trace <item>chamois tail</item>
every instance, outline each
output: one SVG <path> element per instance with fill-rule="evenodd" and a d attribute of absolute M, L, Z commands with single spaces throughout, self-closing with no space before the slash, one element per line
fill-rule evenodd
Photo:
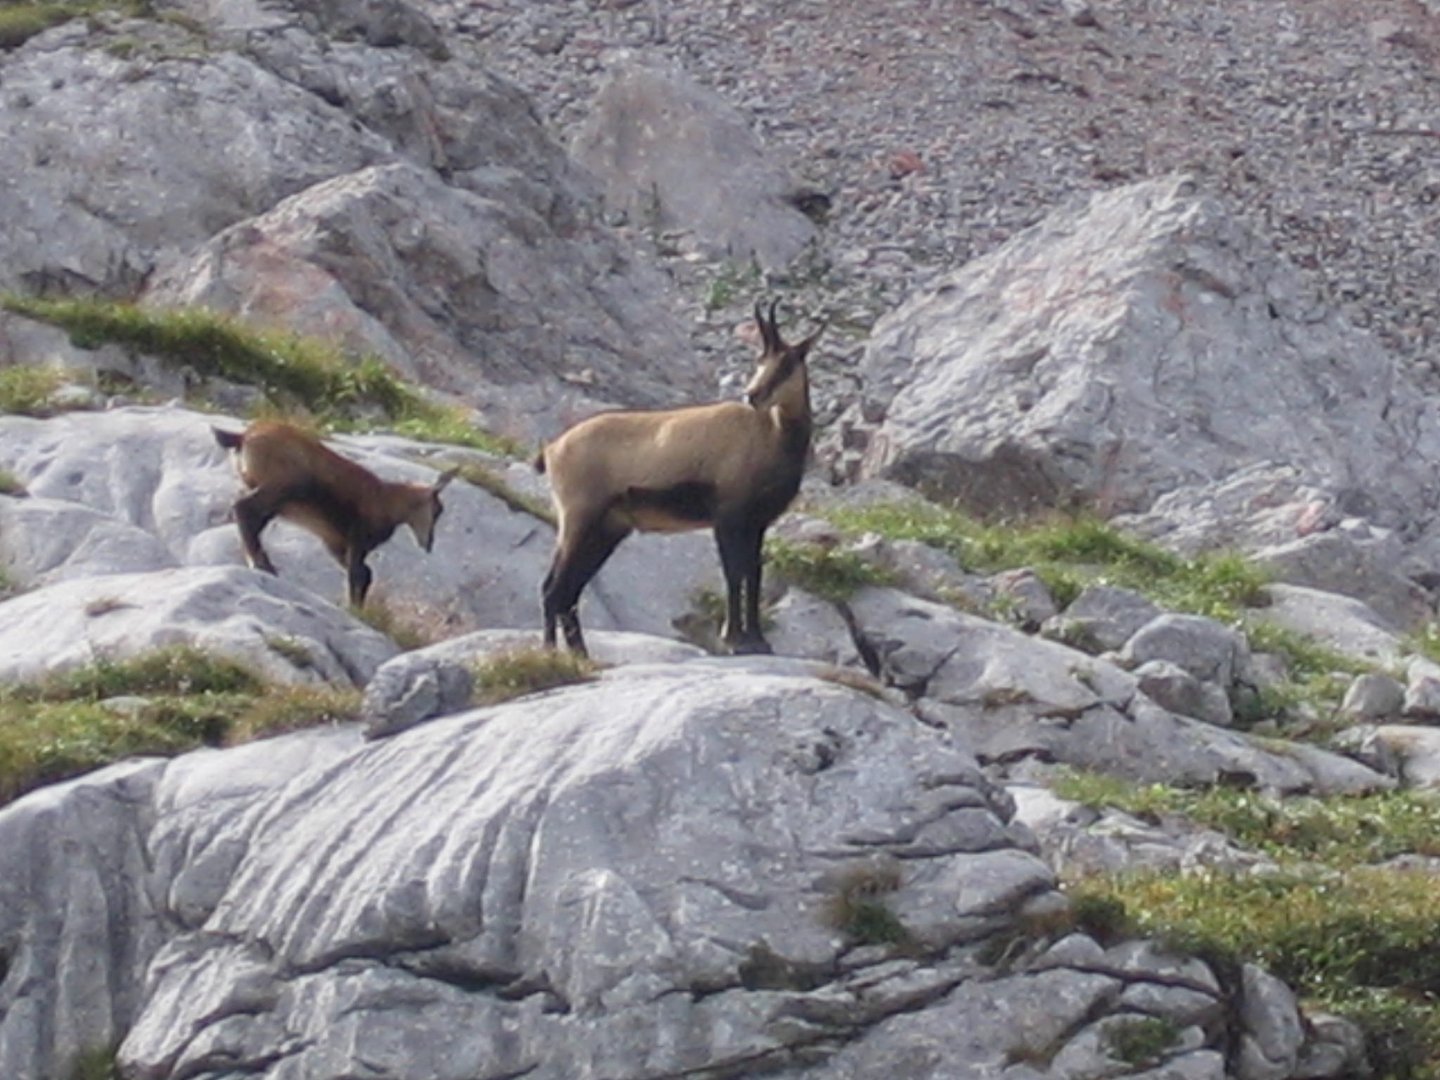
<path fill-rule="evenodd" d="M 218 444 L 224 449 L 233 450 L 240 448 L 244 438 L 243 433 L 236 433 L 228 432 L 218 428 L 212 427 L 212 431 Z"/>
<path fill-rule="evenodd" d="M 545 452 L 546 448 L 543 443 L 532 462 L 532 466 L 537 473 L 544 474 L 546 470 Z"/>

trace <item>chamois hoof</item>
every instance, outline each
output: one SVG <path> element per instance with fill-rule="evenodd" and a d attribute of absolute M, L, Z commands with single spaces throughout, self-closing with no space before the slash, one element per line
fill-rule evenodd
<path fill-rule="evenodd" d="M 773 650 L 769 644 L 761 638 L 756 640 L 744 640 L 733 643 L 730 647 L 731 654 L 736 656 L 747 655 L 773 655 Z"/>

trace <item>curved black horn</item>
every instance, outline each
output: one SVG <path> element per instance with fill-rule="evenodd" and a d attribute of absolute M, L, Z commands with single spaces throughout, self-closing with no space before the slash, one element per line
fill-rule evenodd
<path fill-rule="evenodd" d="M 778 303 L 778 299 L 772 303 L 768 322 L 764 313 L 762 300 L 757 300 L 755 306 L 755 320 L 760 332 L 763 344 L 767 352 L 777 351 L 783 346 L 775 322 L 775 313 Z"/>
<path fill-rule="evenodd" d="M 775 325 L 765 322 L 765 301 L 758 299 L 755 303 L 755 325 L 760 328 L 760 344 L 765 347 L 766 354 L 775 351 Z"/>

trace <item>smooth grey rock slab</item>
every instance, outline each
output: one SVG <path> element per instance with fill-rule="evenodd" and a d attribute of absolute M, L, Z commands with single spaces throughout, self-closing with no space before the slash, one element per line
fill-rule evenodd
<path fill-rule="evenodd" d="M 363 686 L 379 665 L 398 651 L 390 639 L 302 589 L 269 575 L 236 567 L 196 567 L 73 579 L 44 587 L 0 603 L 0 680 L 31 679 L 85 665 L 99 658 L 121 659 L 168 646 L 189 645 L 237 659 L 267 679 L 285 683 Z"/>

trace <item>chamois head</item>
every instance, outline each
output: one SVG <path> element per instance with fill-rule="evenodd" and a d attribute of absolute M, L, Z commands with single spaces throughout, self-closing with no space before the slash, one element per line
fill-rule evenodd
<path fill-rule="evenodd" d="M 440 494 L 456 473 L 456 469 L 450 469 L 441 474 L 434 484 L 408 484 L 414 501 L 403 521 L 411 529 L 418 544 L 426 553 L 432 552 L 435 528 L 444 510 Z"/>
<path fill-rule="evenodd" d="M 758 300 L 755 309 L 755 320 L 759 329 L 763 347 L 756 369 L 743 395 L 748 403 L 758 409 L 778 408 L 789 415 L 809 417 L 808 380 L 805 364 L 809 351 L 824 330 L 823 325 L 808 337 L 793 345 L 787 344 L 781 337 L 776 320 L 777 301 L 773 301 L 767 318 Z"/>

